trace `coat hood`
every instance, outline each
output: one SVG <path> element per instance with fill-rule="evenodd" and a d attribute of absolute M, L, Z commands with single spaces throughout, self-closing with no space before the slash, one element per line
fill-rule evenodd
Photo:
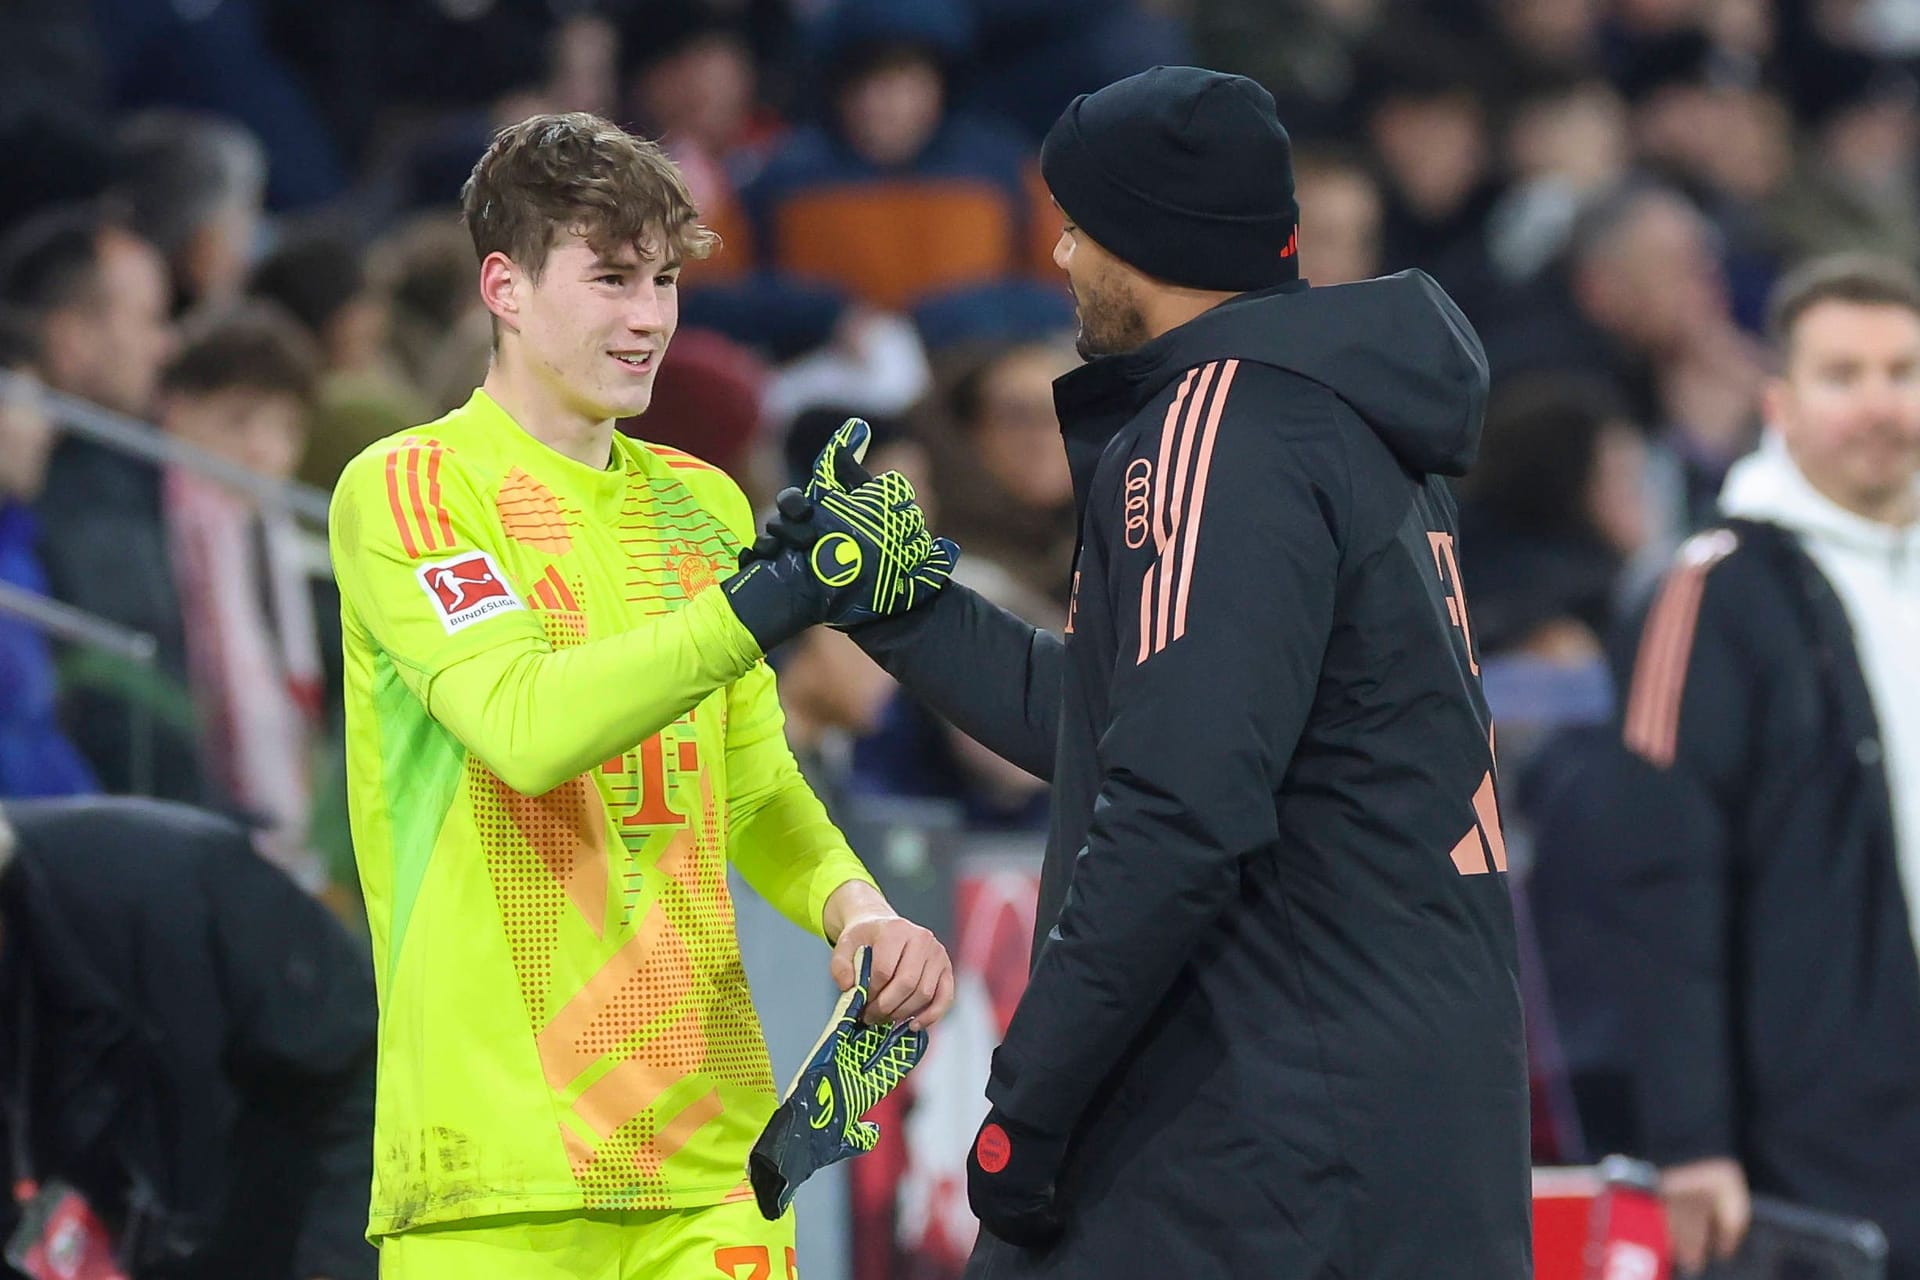
<path fill-rule="evenodd" d="M 1211 360 L 1232 358 L 1287 370 L 1325 386 L 1355 411 L 1408 469 L 1422 473 L 1464 475 L 1476 456 L 1489 385 L 1487 356 L 1471 324 L 1439 285 L 1423 271 L 1410 270 L 1387 277 L 1315 289 L 1300 282 L 1235 297 L 1135 350 L 1094 360 L 1055 381 L 1060 418 L 1130 417 L 1187 369 Z"/>

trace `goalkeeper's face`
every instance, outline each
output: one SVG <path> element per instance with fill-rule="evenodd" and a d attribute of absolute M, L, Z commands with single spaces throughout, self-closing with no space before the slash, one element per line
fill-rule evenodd
<path fill-rule="evenodd" d="M 663 236 L 597 253 L 582 237 L 568 233 L 557 238 L 537 279 L 522 282 L 517 290 L 517 331 L 527 369 L 588 418 L 602 419 L 635 416 L 648 409 L 657 372 L 677 325 L 680 261 Z"/>

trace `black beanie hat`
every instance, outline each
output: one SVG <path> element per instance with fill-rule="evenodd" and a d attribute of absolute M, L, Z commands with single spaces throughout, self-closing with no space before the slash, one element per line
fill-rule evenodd
<path fill-rule="evenodd" d="M 1097 243 L 1134 268 L 1168 283 L 1196 288 L 1239 292 L 1269 287 L 1298 278 L 1296 202 L 1289 136 L 1277 118 L 1273 96 L 1250 79 L 1191 67 L 1156 67 L 1074 99 L 1046 136 L 1041 153 L 1041 172 L 1059 207 Z"/>

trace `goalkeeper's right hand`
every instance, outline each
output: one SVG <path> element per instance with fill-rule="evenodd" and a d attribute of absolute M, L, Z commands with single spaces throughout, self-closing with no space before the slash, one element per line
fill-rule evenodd
<path fill-rule="evenodd" d="M 819 1169 L 874 1149 L 880 1136 L 879 1126 L 860 1118 L 898 1085 L 926 1051 L 927 1032 L 911 1030 L 906 1022 L 870 1026 L 861 1021 L 872 982 L 872 949 L 863 946 L 857 954 L 855 982 L 841 997 L 826 1030 L 753 1147 L 748 1160 L 749 1180 L 764 1218 L 776 1221 L 790 1204 L 799 1185 Z"/>

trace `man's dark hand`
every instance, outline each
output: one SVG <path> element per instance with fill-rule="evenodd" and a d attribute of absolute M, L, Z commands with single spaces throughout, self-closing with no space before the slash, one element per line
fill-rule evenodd
<path fill-rule="evenodd" d="M 1044 1246 L 1058 1237 L 1063 1225 L 1055 1203 L 1056 1181 L 1066 1153 L 1067 1137 L 1048 1134 L 1008 1118 L 996 1107 L 991 1110 L 977 1135 L 968 1159 L 968 1199 L 975 1214 L 988 1232 L 1008 1243 L 1028 1248 Z"/>

